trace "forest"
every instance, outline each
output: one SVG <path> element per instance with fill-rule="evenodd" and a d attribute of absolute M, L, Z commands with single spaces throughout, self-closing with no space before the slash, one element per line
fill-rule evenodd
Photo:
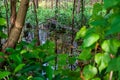
<path fill-rule="evenodd" d="M 0 0 L 1 5 L 0 6 L 0 80 L 120 80 L 120 0 Z"/>

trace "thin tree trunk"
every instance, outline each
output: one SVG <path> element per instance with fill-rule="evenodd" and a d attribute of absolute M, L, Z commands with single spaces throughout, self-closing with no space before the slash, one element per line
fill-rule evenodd
<path fill-rule="evenodd" d="M 16 18 L 16 0 L 10 0 L 10 8 L 11 12 L 10 16 L 11 14 L 10 21 L 10 27 L 9 34 L 11 30 L 14 26 Z"/>
<path fill-rule="evenodd" d="M 81 27 L 85 24 L 84 17 L 84 9 L 85 5 L 83 4 L 85 4 L 84 0 L 81 0 L 81 15 L 82 13 L 81 18 Z"/>
<path fill-rule="evenodd" d="M 14 48 L 19 39 L 22 29 L 24 24 L 27 11 L 29 4 L 29 0 L 21 0 L 20 7 L 18 11 L 18 12 L 15 23 L 14 27 L 11 29 L 10 34 L 7 41 L 3 46 L 2 48 L 2 52 L 5 52 L 5 49 L 9 47 Z"/>
<path fill-rule="evenodd" d="M 73 6 L 72 17 L 72 29 L 71 33 L 72 31 L 71 38 L 71 53 L 70 54 L 72 58 L 73 52 L 73 47 L 74 35 L 74 17 L 75 11 L 75 7 L 76 3 L 75 5 L 76 1 L 77 0 L 74 0 Z M 72 63 L 71 65 L 71 71 L 72 69 Z"/>
<path fill-rule="evenodd" d="M 53 10 L 53 6 L 54 0 L 51 0 L 51 7 Z"/>
<path fill-rule="evenodd" d="M 45 0 L 45 8 L 47 8 L 47 0 Z"/>
<path fill-rule="evenodd" d="M 76 13 L 79 14 L 80 12 L 80 7 L 81 3 L 80 5 L 80 0 L 78 0 L 77 10 Z"/>
<path fill-rule="evenodd" d="M 57 52 L 57 44 L 58 46 L 57 41 L 57 32 L 55 30 L 55 52 L 57 55 L 58 50 Z M 56 5 L 55 16 L 55 20 L 57 20 L 58 8 L 58 0 L 56 0 Z M 57 68 L 57 57 L 56 55 L 55 62 L 55 71 Z M 57 25 L 56 24 L 56 26 L 57 26 Z"/>
<path fill-rule="evenodd" d="M 38 22 L 37 11 L 35 6 L 35 2 L 33 0 L 34 10 L 35 18 L 36 22 L 35 33 L 35 38 L 37 41 L 36 46 L 40 45 L 39 34 L 39 27 Z"/>
<path fill-rule="evenodd" d="M 33 0 L 34 3 L 37 10 L 39 3 L 38 5 L 38 0 Z"/>

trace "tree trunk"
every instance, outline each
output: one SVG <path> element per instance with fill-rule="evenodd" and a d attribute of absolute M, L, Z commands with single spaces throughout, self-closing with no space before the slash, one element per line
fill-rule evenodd
<path fill-rule="evenodd" d="M 35 4 L 36 10 L 38 8 L 38 4 L 39 6 L 38 0 L 33 0 L 33 1 Z"/>
<path fill-rule="evenodd" d="M 80 7 L 81 3 L 80 5 L 80 0 L 78 0 L 77 10 L 76 13 L 79 14 L 80 12 Z"/>
<path fill-rule="evenodd" d="M 35 2 L 33 0 L 34 10 L 35 17 L 36 23 L 35 30 L 34 34 L 35 32 L 35 38 L 37 41 L 36 46 L 40 45 L 39 34 L 39 27 L 38 22 L 37 11 L 35 6 Z"/>
<path fill-rule="evenodd" d="M 53 6 L 54 0 L 51 0 L 51 7 L 53 10 Z"/>
<path fill-rule="evenodd" d="M 73 52 L 73 47 L 74 35 L 74 20 L 75 10 L 76 0 L 74 0 L 72 13 L 72 29 L 71 33 L 72 31 L 71 38 L 71 47 L 70 45 L 71 49 L 70 55 L 72 58 Z M 71 70 L 73 70 L 72 65 L 71 63 Z"/>
<path fill-rule="evenodd" d="M 47 0 L 45 0 L 45 8 L 47 8 Z"/>
<path fill-rule="evenodd" d="M 81 22 L 81 27 L 84 26 L 85 23 L 84 16 L 85 5 L 85 1 L 83 0 L 81 0 L 81 15 L 82 13 L 81 18 L 82 24 Z"/>
<path fill-rule="evenodd" d="M 7 41 L 3 46 L 2 48 L 2 52 L 5 52 L 5 49 L 9 47 L 12 48 L 14 48 L 19 39 L 22 29 L 24 24 L 27 11 L 29 4 L 29 0 L 21 0 L 20 8 L 19 8 L 18 12 L 15 23 L 14 27 L 11 29 L 10 34 Z"/>
<path fill-rule="evenodd" d="M 10 7 L 11 11 L 10 16 L 11 14 L 10 21 L 10 25 L 11 23 L 10 28 L 9 34 L 11 30 L 14 26 L 16 18 L 16 0 L 10 0 Z"/>

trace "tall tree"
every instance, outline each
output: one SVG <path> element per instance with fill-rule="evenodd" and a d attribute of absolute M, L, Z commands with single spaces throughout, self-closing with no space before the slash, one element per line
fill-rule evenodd
<path fill-rule="evenodd" d="M 7 41 L 6 42 L 3 46 L 2 48 L 2 52 L 5 52 L 5 49 L 9 47 L 14 48 L 19 39 L 22 29 L 24 24 L 27 11 L 29 4 L 29 0 L 21 0 L 20 6 L 18 11 L 17 16 L 16 18 L 14 27 L 11 29 L 10 34 Z"/>

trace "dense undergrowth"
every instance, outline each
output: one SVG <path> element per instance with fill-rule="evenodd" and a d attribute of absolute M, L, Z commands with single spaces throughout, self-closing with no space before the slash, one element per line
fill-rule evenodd
<path fill-rule="evenodd" d="M 76 41 L 82 40 L 82 45 L 79 45 L 78 50 L 82 51 L 81 52 L 77 57 L 76 55 L 71 57 L 67 54 L 57 54 L 54 52 L 55 48 L 55 46 L 54 42 L 50 41 L 46 41 L 46 43 L 42 45 L 38 46 L 35 46 L 35 40 L 34 40 L 30 43 L 25 42 L 23 41 L 17 44 L 16 49 L 8 48 L 6 51 L 11 54 L 8 55 L 1 52 L 0 53 L 0 64 L 5 66 L 1 66 L 0 73 L 0 79 L 9 80 L 47 80 L 45 79 L 52 80 L 110 80 L 110 77 L 112 77 L 112 80 L 119 80 L 120 78 L 120 63 L 119 65 L 120 59 L 120 55 L 119 57 L 120 51 L 120 0 L 104 0 L 104 4 L 101 4 L 97 3 L 94 5 L 91 13 L 85 11 L 85 16 L 87 20 L 87 25 L 84 26 L 80 28 L 75 37 Z M 63 9 L 59 10 L 58 22 L 62 23 L 60 24 L 70 25 L 72 20 L 71 19 L 71 15 L 72 11 L 70 7 L 66 10 Z M 46 9 L 40 8 L 38 10 L 38 18 L 41 23 L 47 21 L 47 19 L 55 17 L 54 16 L 54 11 L 50 9 Z M 4 27 L 5 29 L 6 22 L 3 16 L 5 15 L 1 15 L 0 22 L 0 39 L 7 38 L 6 34 L 2 31 Z M 29 23 L 35 24 L 34 20 L 33 22 L 34 16 L 31 16 L 32 12 L 33 11 L 29 10 L 27 16 L 26 21 L 31 22 Z M 78 25 L 81 21 L 81 14 L 77 14 L 79 15 L 75 15 L 75 27 L 79 28 Z M 73 70 L 69 69 L 71 68 L 70 66 L 74 64 L 77 60 L 77 64 L 75 69 Z M 57 65 L 55 65 L 56 55 L 58 60 Z"/>

